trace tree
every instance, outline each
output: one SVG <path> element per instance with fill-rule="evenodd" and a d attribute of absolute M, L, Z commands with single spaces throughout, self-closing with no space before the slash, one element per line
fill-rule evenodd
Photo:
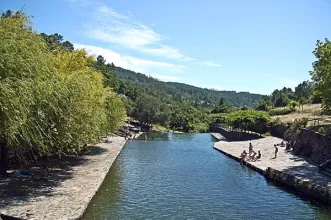
<path fill-rule="evenodd" d="M 41 126 L 33 123 L 29 123 L 32 119 L 30 118 L 31 110 L 36 104 L 40 97 L 41 91 L 45 86 L 47 78 L 52 79 L 52 72 L 53 68 L 50 56 L 45 53 L 46 49 L 44 43 L 40 37 L 32 32 L 29 20 L 24 14 L 17 12 L 10 16 L 2 16 L 0 20 L 0 90 L 0 146 L 1 150 L 0 173 L 4 174 L 8 166 L 8 152 L 11 148 L 19 150 L 26 146 L 32 147 L 31 143 L 41 142 L 40 138 L 42 133 Z M 23 140 L 26 145 L 19 145 Z"/>
<path fill-rule="evenodd" d="M 288 105 L 294 112 L 295 108 L 300 104 L 298 102 L 294 100 L 290 100 L 288 104 Z"/>
<path fill-rule="evenodd" d="M 117 130 L 120 126 L 122 122 L 126 117 L 124 104 L 120 97 L 118 96 L 114 93 L 110 91 L 109 91 L 106 97 L 105 103 L 106 117 L 105 129 L 107 132 L 113 132 Z"/>
<path fill-rule="evenodd" d="M 307 99 L 311 96 L 312 90 L 312 83 L 307 80 L 308 81 L 304 81 L 301 83 L 297 85 L 299 86 L 295 87 L 295 93 L 294 91 L 296 98 L 296 100 L 299 100 L 303 98 L 303 99 Z"/>
<path fill-rule="evenodd" d="M 74 49 L 74 47 L 72 43 L 68 41 L 63 42 L 63 36 L 57 33 L 49 35 L 45 34 L 46 33 L 41 33 L 40 35 L 45 41 L 47 45 L 48 50 L 51 51 L 55 52 L 61 50 L 72 52 Z"/>
<path fill-rule="evenodd" d="M 259 102 L 255 107 L 255 110 L 263 111 L 267 111 L 272 107 L 272 103 L 271 98 L 270 96 L 266 96 L 266 95 L 262 97 Z"/>
<path fill-rule="evenodd" d="M 11 10 L 7 10 L 7 11 L 2 13 L 1 16 L 3 18 L 9 18 L 13 16 L 13 12 Z"/>
<path fill-rule="evenodd" d="M 97 65 L 100 65 L 101 66 L 106 64 L 106 61 L 103 56 L 99 55 L 98 54 L 97 61 Z"/>
<path fill-rule="evenodd" d="M 303 105 L 307 103 L 307 101 L 303 98 L 301 98 L 298 102 L 299 106 L 301 106 L 301 110 L 303 111 Z"/>
<path fill-rule="evenodd" d="M 123 119 L 124 106 L 120 99 L 108 89 L 103 87 L 103 76 L 90 67 L 94 61 L 94 57 L 88 57 L 85 50 L 73 51 L 60 50 L 55 53 L 49 51 L 43 38 L 32 31 L 28 18 L 23 13 L 16 13 L 10 17 L 1 17 L 0 22 L 0 73 L 0 146 L 1 150 L 0 167 L 0 173 L 4 174 L 8 166 L 8 152 L 10 151 L 16 156 L 23 159 L 28 154 L 31 161 L 43 156 L 74 154 L 79 152 L 84 144 L 97 136 L 104 129 L 113 131 Z"/>
<path fill-rule="evenodd" d="M 289 100 L 288 96 L 283 92 L 279 92 L 275 97 L 274 104 L 275 107 L 284 107 L 288 104 Z"/>
<path fill-rule="evenodd" d="M 255 131 L 259 133 L 263 133 L 267 131 L 266 127 L 267 125 L 271 120 L 270 116 L 265 112 L 264 111 L 248 110 L 238 110 L 240 111 L 231 112 L 231 113 L 227 115 L 228 123 L 232 128 L 236 128 L 242 130 L 248 130 Z"/>
<path fill-rule="evenodd" d="M 313 71 L 311 72 L 312 78 L 315 84 L 315 92 L 319 94 L 322 98 L 322 106 L 324 111 L 330 114 L 331 110 L 331 55 L 331 43 L 326 37 L 325 41 L 317 41 L 315 50 L 313 52 L 317 60 L 313 64 Z"/>
<path fill-rule="evenodd" d="M 66 50 L 70 52 L 72 52 L 74 49 L 74 47 L 72 43 L 68 41 L 66 41 L 62 43 L 62 47 Z"/>
<path fill-rule="evenodd" d="M 214 107 L 211 112 L 211 113 L 215 114 L 220 113 L 225 113 L 229 111 L 229 107 L 225 101 L 225 99 L 223 98 L 221 98 L 218 104 L 215 106 Z"/>
<path fill-rule="evenodd" d="M 157 118 L 160 113 L 160 104 L 158 99 L 153 96 L 146 94 L 142 94 L 137 97 L 136 104 L 135 112 L 134 114 L 137 119 L 142 123 L 150 124 L 154 123 L 157 119 Z"/>
<path fill-rule="evenodd" d="M 114 89 L 114 91 L 119 91 L 119 87 L 122 85 L 119 80 L 115 74 L 115 67 L 113 63 L 111 64 L 106 64 L 106 61 L 104 57 L 100 55 L 97 58 L 96 62 L 93 63 L 93 68 L 100 72 L 103 76 L 104 80 L 104 86 L 107 87 L 107 86 Z"/>

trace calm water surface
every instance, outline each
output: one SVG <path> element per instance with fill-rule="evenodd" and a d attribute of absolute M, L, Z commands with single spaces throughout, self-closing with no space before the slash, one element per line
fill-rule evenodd
<path fill-rule="evenodd" d="M 148 141 L 138 140 L 128 142 L 114 163 L 98 193 L 93 199 L 82 219 L 225 219 L 331 219 L 331 213 L 327 208 L 310 204 L 308 200 L 303 200 L 297 196 L 267 182 L 264 177 L 213 149 L 213 137 L 209 134 L 172 134 L 165 133 L 156 136 L 154 140 L 150 137 Z"/>

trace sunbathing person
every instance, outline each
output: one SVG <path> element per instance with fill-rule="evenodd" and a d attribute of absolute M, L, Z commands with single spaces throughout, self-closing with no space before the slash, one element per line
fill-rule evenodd
<path fill-rule="evenodd" d="M 258 155 L 254 158 L 254 161 L 256 161 L 262 158 L 260 157 L 262 156 L 260 151 L 258 151 Z"/>
<path fill-rule="evenodd" d="M 257 153 L 253 150 L 252 151 L 253 154 L 248 156 L 251 158 L 249 159 L 254 160 Z"/>
<path fill-rule="evenodd" d="M 280 143 L 281 148 L 282 147 L 284 147 L 286 143 L 283 141 Z"/>
<path fill-rule="evenodd" d="M 243 163 L 243 162 L 245 159 L 247 155 L 246 151 L 244 150 L 241 154 L 240 156 L 241 160 L 240 161 L 242 165 Z"/>
<path fill-rule="evenodd" d="M 284 150 L 288 151 L 291 150 L 292 146 L 292 142 L 290 141 L 286 143 L 286 149 Z"/>

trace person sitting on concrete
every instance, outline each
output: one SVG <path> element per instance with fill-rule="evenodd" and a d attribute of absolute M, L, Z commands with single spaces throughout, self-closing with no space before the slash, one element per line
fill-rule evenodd
<path fill-rule="evenodd" d="M 258 153 L 256 157 L 254 158 L 253 159 L 254 162 L 261 159 L 261 155 L 262 156 L 260 151 L 258 151 Z"/>
<path fill-rule="evenodd" d="M 249 155 L 250 159 L 253 160 L 254 160 L 257 153 L 253 150 L 252 151 L 252 155 Z"/>
<path fill-rule="evenodd" d="M 291 150 L 292 146 L 292 142 L 290 141 L 286 143 L 286 149 L 284 150 L 288 151 Z"/>
<path fill-rule="evenodd" d="M 247 156 L 247 154 L 245 150 L 241 153 L 240 157 L 241 159 L 241 165 Z"/>

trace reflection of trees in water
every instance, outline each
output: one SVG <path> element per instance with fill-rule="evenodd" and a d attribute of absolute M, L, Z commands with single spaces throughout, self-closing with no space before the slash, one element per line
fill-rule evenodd
<path fill-rule="evenodd" d="M 112 210 L 118 209 L 122 207 L 116 203 L 121 200 L 121 196 L 122 178 L 123 180 L 122 173 L 122 167 L 117 159 L 113 164 L 106 177 L 98 192 L 92 200 L 87 209 L 82 219 L 105 219 L 106 216 L 111 216 Z"/>
<path fill-rule="evenodd" d="M 163 140 L 167 141 L 172 140 L 190 140 L 195 139 L 197 134 L 196 135 L 191 133 L 177 133 L 159 132 L 146 132 L 138 137 L 137 140 L 143 140 L 145 139 L 145 135 L 147 135 L 147 140 Z"/>

